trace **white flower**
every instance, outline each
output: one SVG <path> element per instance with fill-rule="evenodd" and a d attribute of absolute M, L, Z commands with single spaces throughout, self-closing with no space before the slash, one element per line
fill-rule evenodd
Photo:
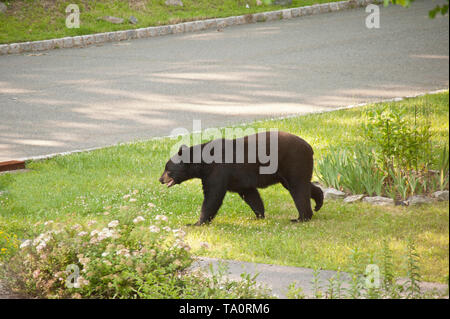
<path fill-rule="evenodd" d="M 97 221 L 96 220 L 92 220 L 87 223 L 88 226 L 92 226 L 92 225 L 96 224 Z"/>
<path fill-rule="evenodd" d="M 77 279 L 76 283 L 73 284 L 74 288 L 79 288 L 85 285 L 88 285 L 89 283 L 89 281 L 85 279 L 81 276 L 80 275 Z"/>
<path fill-rule="evenodd" d="M 30 240 L 25 240 L 20 246 L 21 249 L 27 247 L 31 245 L 32 241 Z"/>
<path fill-rule="evenodd" d="M 35 245 L 37 250 L 39 251 L 46 247 L 47 242 L 50 241 L 52 232 L 51 231 L 40 234 L 37 238 L 36 237 L 33 241 L 33 245 Z"/>
<path fill-rule="evenodd" d="M 83 232 L 78 233 L 78 236 L 82 237 L 87 235 L 89 234 L 85 231 L 81 231 Z"/>
<path fill-rule="evenodd" d="M 174 229 L 173 232 L 175 236 L 176 237 L 180 238 L 184 238 L 184 237 L 186 234 L 183 230 L 179 229 Z"/>
<path fill-rule="evenodd" d="M 108 252 L 104 252 L 104 254 L 103 252 L 101 256 L 104 257 L 108 256 L 110 254 Z"/>
<path fill-rule="evenodd" d="M 91 230 L 90 236 L 92 237 L 99 234 L 100 232 L 97 230 L 93 230 L 92 232 Z"/>
<path fill-rule="evenodd" d="M 150 232 L 157 233 L 158 233 L 160 232 L 160 228 L 157 226 L 152 225 L 152 226 L 149 227 Z"/>
<path fill-rule="evenodd" d="M 114 233 L 115 235 L 114 230 L 112 230 L 108 228 L 103 228 L 102 231 L 99 232 L 98 236 L 98 240 L 100 241 L 106 238 L 108 238 L 113 237 Z"/>
<path fill-rule="evenodd" d="M 174 244 L 174 247 L 180 249 L 186 249 L 184 250 L 189 251 L 191 249 L 189 245 L 184 242 L 182 241 L 184 240 L 177 239 Z"/>
<path fill-rule="evenodd" d="M 126 195 L 125 196 L 124 194 L 123 199 L 127 199 L 131 197 L 131 195 L 129 194 Z"/>
<path fill-rule="evenodd" d="M 44 222 L 45 227 L 46 226 L 53 223 L 53 220 L 49 220 L 49 221 Z"/>
<path fill-rule="evenodd" d="M 150 208 L 152 208 L 156 207 L 156 205 L 150 202 L 146 205 Z"/>
<path fill-rule="evenodd" d="M 168 221 L 168 218 L 164 215 L 158 215 L 154 218 L 157 220 Z"/>
<path fill-rule="evenodd" d="M 46 247 L 46 243 L 44 242 L 42 242 L 37 246 L 36 247 L 37 252 L 39 252 Z"/>
<path fill-rule="evenodd" d="M 73 230 L 77 230 L 81 229 L 81 225 L 77 224 L 73 225 L 72 228 Z"/>
<path fill-rule="evenodd" d="M 162 228 L 164 231 L 170 232 L 171 230 L 172 229 L 168 226 L 166 226 Z"/>
<path fill-rule="evenodd" d="M 129 202 L 135 202 L 138 200 L 134 198 L 130 198 Z"/>
<path fill-rule="evenodd" d="M 129 250 L 126 248 L 125 248 L 118 250 L 116 253 L 116 255 L 122 255 L 126 257 L 129 257 L 130 255 Z"/>
<path fill-rule="evenodd" d="M 134 220 L 133 218 L 133 223 L 137 224 L 138 223 L 146 220 L 145 219 L 145 218 L 141 216 L 137 216 Z"/>
<path fill-rule="evenodd" d="M 113 228 L 119 225 L 119 221 L 118 220 L 115 220 L 111 221 L 108 225 L 109 228 Z"/>

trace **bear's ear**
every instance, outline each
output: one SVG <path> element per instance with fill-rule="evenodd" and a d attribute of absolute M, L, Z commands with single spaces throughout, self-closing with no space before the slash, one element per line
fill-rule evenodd
<path fill-rule="evenodd" d="M 182 154 L 183 149 L 189 148 L 187 146 L 183 144 L 183 145 L 180 146 L 178 153 L 179 156 L 183 155 Z"/>

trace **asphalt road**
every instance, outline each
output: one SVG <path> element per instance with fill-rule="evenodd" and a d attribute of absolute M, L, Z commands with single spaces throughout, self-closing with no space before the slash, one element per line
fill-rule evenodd
<path fill-rule="evenodd" d="M 365 27 L 365 9 L 358 9 L 267 23 L 229 27 L 220 32 L 215 30 L 131 41 L 81 49 L 54 50 L 38 56 L 29 54 L 0 56 L 0 160 L 25 158 L 59 152 L 102 146 L 139 139 L 169 135 L 174 128 L 183 127 L 192 130 L 192 120 L 201 119 L 203 128 L 221 126 L 256 119 L 326 110 L 352 104 L 420 93 L 449 87 L 449 16 L 429 20 L 426 13 L 436 2 L 427 1 L 415 1 L 410 9 L 398 7 L 381 8 L 381 29 L 369 29 Z"/>
<path fill-rule="evenodd" d="M 336 271 L 324 270 L 318 271 L 316 275 L 314 269 L 289 266 L 284 266 L 268 264 L 244 262 L 231 260 L 224 260 L 200 257 L 193 264 L 191 270 L 200 270 L 207 274 L 211 275 L 211 267 L 216 275 L 223 271 L 225 279 L 236 281 L 242 280 L 241 274 L 246 274 L 252 277 L 256 275 L 256 283 L 270 290 L 273 295 L 283 299 L 287 298 L 290 284 L 295 283 L 296 287 L 302 289 L 301 293 L 308 298 L 314 298 L 315 293 L 314 280 L 316 282 L 318 290 L 322 292 L 324 298 L 330 286 L 330 279 L 334 279 L 336 285 L 338 278 L 341 283 L 342 292 L 346 294 L 345 289 L 350 289 L 352 280 L 350 274 L 343 272 L 337 273 Z M 419 282 L 422 293 L 433 291 L 446 298 L 448 288 L 447 284 L 424 282 Z M 397 278 L 397 283 L 404 285 L 408 282 L 406 278 Z"/>

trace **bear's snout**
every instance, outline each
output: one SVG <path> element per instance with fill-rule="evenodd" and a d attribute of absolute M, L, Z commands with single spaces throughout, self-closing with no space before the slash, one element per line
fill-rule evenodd
<path fill-rule="evenodd" d="M 174 179 L 169 176 L 167 171 L 164 171 L 164 172 L 160 178 L 159 180 L 161 184 L 167 184 L 168 187 L 170 187 L 174 185 L 175 183 Z"/>

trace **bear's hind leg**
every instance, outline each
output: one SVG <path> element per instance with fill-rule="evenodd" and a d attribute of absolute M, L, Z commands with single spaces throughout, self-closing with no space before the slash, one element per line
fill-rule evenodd
<path fill-rule="evenodd" d="M 253 189 L 246 189 L 245 191 L 239 192 L 239 194 L 244 201 L 248 204 L 255 214 L 257 219 L 264 219 L 265 217 L 264 213 L 265 213 L 264 205 L 259 193 L 257 189 Z"/>
<path fill-rule="evenodd" d="M 311 196 L 311 185 L 308 181 L 307 183 L 300 183 L 296 185 L 291 186 L 289 190 L 292 197 L 295 203 L 297 209 L 299 213 L 299 218 L 290 221 L 296 222 L 300 222 L 307 221 L 311 219 L 313 215 L 313 213 L 310 200 Z"/>

